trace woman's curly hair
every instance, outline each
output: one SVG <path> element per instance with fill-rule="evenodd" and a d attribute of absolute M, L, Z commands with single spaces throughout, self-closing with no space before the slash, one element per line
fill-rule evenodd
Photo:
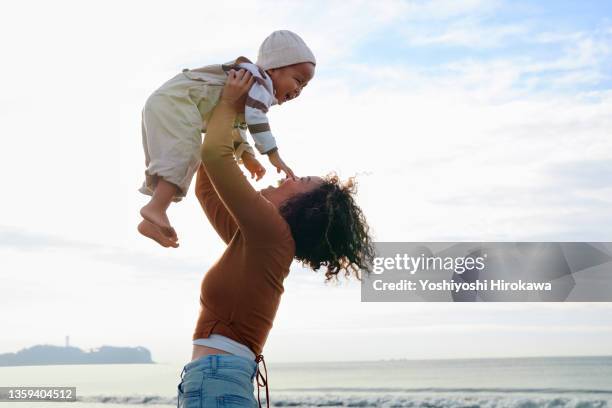
<path fill-rule="evenodd" d="M 353 176 L 343 184 L 335 173 L 331 173 L 324 177 L 324 183 L 310 191 L 295 195 L 280 205 L 279 212 L 290 226 L 296 247 L 295 258 L 316 271 L 322 266 L 326 267 L 326 282 L 337 276 L 344 269 L 346 278 L 353 272 L 360 281 L 360 271 L 368 272 L 374 256 L 374 247 L 369 232 L 369 228 L 362 210 L 356 205 L 353 196 L 356 192 L 356 184 Z"/>

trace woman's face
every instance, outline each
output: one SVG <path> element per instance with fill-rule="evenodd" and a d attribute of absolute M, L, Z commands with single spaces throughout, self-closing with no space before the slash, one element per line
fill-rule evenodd
<path fill-rule="evenodd" d="M 270 186 L 260 191 L 266 198 L 277 206 L 277 207 L 285 201 L 295 195 L 313 190 L 314 189 L 324 183 L 324 179 L 317 176 L 306 176 L 304 177 L 298 177 L 294 180 L 290 178 L 287 178 L 280 181 L 278 187 Z"/>

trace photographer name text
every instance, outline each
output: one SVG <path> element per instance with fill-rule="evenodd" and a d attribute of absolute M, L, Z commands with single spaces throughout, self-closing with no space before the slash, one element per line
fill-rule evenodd
<path fill-rule="evenodd" d="M 435 282 L 425 279 L 419 279 L 418 281 L 406 280 L 405 279 L 394 282 L 387 282 L 379 279 L 372 282 L 374 290 L 379 291 L 415 291 L 419 290 L 428 291 L 448 291 L 458 293 L 462 291 L 548 291 L 552 290 L 552 286 L 550 282 L 532 282 L 519 280 L 517 281 L 506 281 L 501 279 L 489 280 L 476 280 L 472 282 L 459 282 L 452 280 L 444 280 Z"/>

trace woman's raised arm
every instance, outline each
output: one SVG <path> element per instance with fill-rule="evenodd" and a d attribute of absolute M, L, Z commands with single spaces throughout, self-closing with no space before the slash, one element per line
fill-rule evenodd
<path fill-rule="evenodd" d="M 244 96 L 254 81 L 248 71 L 242 70 L 238 72 L 230 71 L 221 99 L 215 108 L 207 125 L 207 130 L 202 147 L 201 154 L 202 162 L 211 181 L 221 200 L 238 225 L 244 235 L 248 236 L 250 231 L 258 231 L 258 238 L 265 238 L 265 231 L 266 217 L 263 216 L 264 212 L 269 210 L 270 203 L 261 196 L 251 185 L 239 167 L 234 157 L 234 153 L 232 133 L 235 116 L 240 109 L 240 103 L 244 104 Z"/>
<path fill-rule="evenodd" d="M 221 201 L 210 180 L 203 165 L 200 165 L 197 174 L 195 189 L 195 193 L 209 221 L 220 237 L 226 244 L 228 244 L 238 228 L 234 218 L 230 215 L 225 206 Z"/>

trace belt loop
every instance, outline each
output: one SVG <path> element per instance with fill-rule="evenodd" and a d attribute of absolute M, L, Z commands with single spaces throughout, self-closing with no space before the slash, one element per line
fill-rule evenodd
<path fill-rule="evenodd" d="M 186 371 L 186 366 L 184 366 L 180 375 L 181 381 L 183 378 L 183 376 Z"/>
<path fill-rule="evenodd" d="M 218 361 L 219 355 L 213 354 L 214 355 L 209 355 L 211 358 L 211 364 L 212 374 L 216 374 L 217 369 L 218 365 Z"/>

